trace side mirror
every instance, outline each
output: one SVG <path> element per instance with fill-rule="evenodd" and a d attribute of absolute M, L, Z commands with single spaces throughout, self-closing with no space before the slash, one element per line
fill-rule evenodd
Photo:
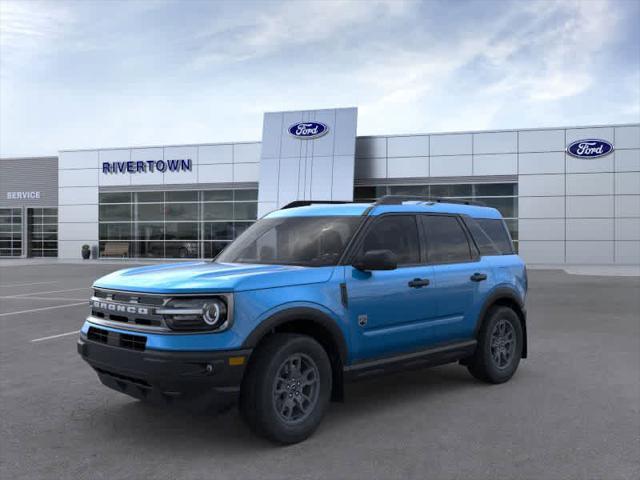
<path fill-rule="evenodd" d="M 393 270 L 397 268 L 397 257 L 391 250 L 369 250 L 352 264 L 356 269 L 364 271 L 381 270 Z"/>

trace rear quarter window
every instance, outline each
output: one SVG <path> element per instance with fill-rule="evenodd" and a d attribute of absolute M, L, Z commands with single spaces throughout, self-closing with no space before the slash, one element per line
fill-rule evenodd
<path fill-rule="evenodd" d="M 499 219 L 465 218 L 465 221 L 480 251 L 480 255 L 506 255 L 514 253 L 514 248 L 506 226 L 503 220 Z"/>

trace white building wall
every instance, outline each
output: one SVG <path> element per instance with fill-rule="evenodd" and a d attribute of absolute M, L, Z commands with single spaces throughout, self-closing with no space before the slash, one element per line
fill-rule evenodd
<path fill-rule="evenodd" d="M 356 183 L 382 183 L 386 181 L 427 182 L 434 179 L 452 181 L 473 182 L 474 177 L 517 175 L 518 183 L 519 247 L 521 256 L 530 263 L 605 263 L 640 264 L 640 125 L 615 126 L 419 135 L 358 137 L 356 141 Z M 572 141 L 588 138 L 604 139 L 612 143 L 615 149 L 613 153 L 598 159 L 578 159 L 564 153 Z"/>
<path fill-rule="evenodd" d="M 159 190 L 168 185 L 223 184 L 258 182 L 260 151 L 260 142 L 173 146 L 65 151 L 59 153 L 58 191 L 59 199 L 59 258 L 68 259 L 81 258 L 81 248 L 83 244 L 97 245 L 99 238 L 98 224 L 99 214 L 98 208 L 100 187 L 120 187 L 131 189 L 137 186 L 157 186 Z M 103 162 L 179 159 L 192 159 L 192 171 L 103 174 L 101 166 Z"/>
<path fill-rule="evenodd" d="M 435 134 L 357 137 L 355 149 L 355 179 L 357 183 L 394 181 L 425 182 L 433 179 L 466 182 L 473 182 L 487 176 L 516 176 L 519 186 L 519 253 L 530 263 L 603 263 L 640 264 L 640 125 L 613 126 Z M 262 168 L 263 175 L 275 172 L 278 182 L 264 182 L 260 186 L 261 209 L 269 209 L 290 198 L 340 198 L 352 190 L 349 138 L 355 126 L 355 116 L 349 115 L 346 137 L 335 141 L 345 148 L 344 155 L 332 145 L 314 144 L 313 151 L 300 151 L 312 144 L 290 139 L 281 129 L 298 118 L 283 118 L 281 122 L 265 122 L 264 135 L 270 142 L 237 143 L 93 150 L 59 152 L 59 257 L 79 259 L 81 244 L 95 245 L 98 241 L 98 191 L 101 186 L 173 185 L 259 182 L 261 162 L 279 159 L 273 170 Z M 155 160 L 179 157 L 193 159 L 192 172 L 103 175 L 100 168 L 102 161 Z M 600 138 L 610 141 L 616 149 L 613 153 L 599 159 L 587 160 L 573 158 L 564 152 L 568 144 L 581 138 Z M 327 184 L 332 184 L 335 191 L 327 192 Z M 343 134 L 340 128 L 334 128 L 336 136 Z"/>

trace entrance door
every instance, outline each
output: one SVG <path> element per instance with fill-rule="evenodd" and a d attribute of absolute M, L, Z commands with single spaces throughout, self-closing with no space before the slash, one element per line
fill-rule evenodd
<path fill-rule="evenodd" d="M 22 254 L 22 248 L 23 244 L 22 239 L 23 221 L 22 208 L 0 208 L 0 257 L 20 257 Z"/>
<path fill-rule="evenodd" d="M 58 251 L 58 225 L 57 208 L 27 208 L 27 237 L 28 241 L 27 254 L 30 257 L 57 257 Z"/>

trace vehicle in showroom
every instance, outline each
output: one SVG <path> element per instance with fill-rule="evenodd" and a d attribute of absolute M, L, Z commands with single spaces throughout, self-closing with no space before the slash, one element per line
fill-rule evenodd
<path fill-rule="evenodd" d="M 459 362 L 477 379 L 497 385 L 510 379 L 527 353 L 526 310 L 527 275 L 525 265 L 515 252 L 503 219 L 497 210 L 468 202 L 388 196 L 373 203 L 294 202 L 261 218 L 212 261 L 155 265 L 119 270 L 95 281 L 90 313 L 81 330 L 77 351 L 95 370 L 103 384 L 131 396 L 152 401 L 206 405 L 237 398 L 242 416 L 255 432 L 283 445 L 303 441 L 317 428 L 331 401 L 344 400 L 344 382 L 387 372 Z"/>

